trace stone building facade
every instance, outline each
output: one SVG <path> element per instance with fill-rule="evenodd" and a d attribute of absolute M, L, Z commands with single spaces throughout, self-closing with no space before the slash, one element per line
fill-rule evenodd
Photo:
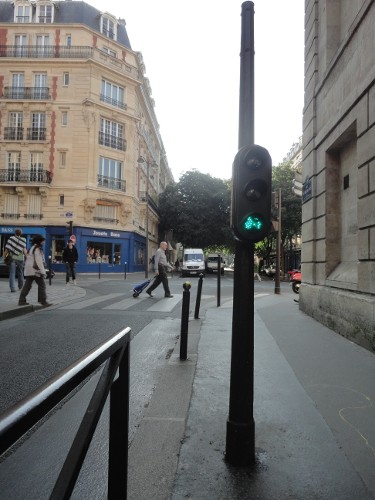
<path fill-rule="evenodd" d="M 79 254 L 78 272 L 94 272 L 100 263 L 102 272 L 123 272 L 125 263 L 128 271 L 144 271 L 147 255 L 151 256 L 158 247 L 158 196 L 173 179 L 160 133 L 150 86 L 141 53 L 133 50 L 127 34 L 125 21 L 80 1 L 17 0 L 0 2 L 0 208 L 1 250 L 16 227 L 21 227 L 28 240 L 37 232 L 46 236 L 46 252 L 56 270 L 60 270 L 62 249 L 73 232 Z"/>
<path fill-rule="evenodd" d="M 304 183 L 302 242 L 302 273 L 303 283 L 300 293 L 300 308 L 307 313 L 346 337 L 369 349 L 375 350 L 375 28 L 375 2 L 371 0 L 305 0 L 305 99 L 303 123 L 303 175 Z"/>

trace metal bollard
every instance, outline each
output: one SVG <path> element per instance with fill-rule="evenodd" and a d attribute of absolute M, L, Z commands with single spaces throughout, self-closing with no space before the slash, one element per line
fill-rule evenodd
<path fill-rule="evenodd" d="M 127 275 L 127 262 L 125 262 L 124 265 L 124 278 L 126 281 Z"/>
<path fill-rule="evenodd" d="M 181 320 L 180 343 L 180 360 L 187 360 L 187 353 L 188 331 L 189 312 L 190 298 L 190 294 L 191 282 L 185 282 L 183 285 L 184 292 L 183 290 L 182 311 Z"/>
<path fill-rule="evenodd" d="M 199 276 L 198 288 L 197 293 L 195 309 L 194 319 L 199 319 L 199 314 L 201 298 L 202 287 L 203 285 L 203 278 L 204 276 L 202 272 Z"/>
<path fill-rule="evenodd" d="M 52 282 L 52 274 L 51 270 L 52 272 L 51 265 L 51 256 L 49 256 L 48 260 L 49 276 L 49 286 L 51 286 Z"/>
<path fill-rule="evenodd" d="M 218 258 L 217 277 L 217 307 L 220 307 L 221 303 L 221 256 L 222 255 L 218 254 Z"/>
<path fill-rule="evenodd" d="M 101 262 L 99 261 L 98 265 L 99 279 L 101 279 Z"/>

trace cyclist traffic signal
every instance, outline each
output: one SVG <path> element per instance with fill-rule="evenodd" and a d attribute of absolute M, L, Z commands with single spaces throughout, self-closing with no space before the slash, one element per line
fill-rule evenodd
<path fill-rule="evenodd" d="M 242 241 L 248 241 L 257 242 L 262 240 L 269 233 L 271 222 L 272 171 L 272 161 L 268 151 L 264 148 L 257 145 L 245 146 L 239 150 L 235 157 L 233 165 L 232 190 L 231 226 L 234 232 L 236 238 Z"/>

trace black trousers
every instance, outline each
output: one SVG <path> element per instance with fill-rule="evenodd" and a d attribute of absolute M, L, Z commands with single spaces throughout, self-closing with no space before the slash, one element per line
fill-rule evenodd
<path fill-rule="evenodd" d="M 151 293 L 154 290 L 162 283 L 164 288 L 165 296 L 167 296 L 171 295 L 168 283 L 167 272 L 165 267 L 160 265 L 158 266 L 158 270 L 159 274 L 156 277 L 153 283 L 146 291 Z"/>
<path fill-rule="evenodd" d="M 19 303 L 26 303 L 26 298 L 32 287 L 34 279 L 38 286 L 38 302 L 43 304 L 47 302 L 46 290 L 45 279 L 41 276 L 26 276 L 22 290 L 19 299 Z"/>

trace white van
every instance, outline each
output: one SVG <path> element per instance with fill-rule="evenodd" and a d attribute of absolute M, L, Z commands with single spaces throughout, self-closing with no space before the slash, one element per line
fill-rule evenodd
<path fill-rule="evenodd" d="M 203 274 L 204 277 L 205 273 L 205 267 L 204 254 L 202 249 L 184 249 L 183 254 L 182 262 L 180 266 L 181 272 L 181 276 L 186 276 Z"/>
<path fill-rule="evenodd" d="M 217 272 L 218 264 L 218 254 L 208 254 L 206 257 L 206 271 L 209 273 Z M 222 255 L 221 256 L 221 275 L 224 275 L 224 271 L 225 261 Z"/>

